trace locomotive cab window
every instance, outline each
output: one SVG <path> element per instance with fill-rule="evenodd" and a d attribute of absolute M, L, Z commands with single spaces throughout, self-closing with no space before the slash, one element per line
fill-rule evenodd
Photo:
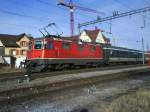
<path fill-rule="evenodd" d="M 34 48 L 37 49 L 42 49 L 42 41 L 35 41 L 35 45 Z"/>

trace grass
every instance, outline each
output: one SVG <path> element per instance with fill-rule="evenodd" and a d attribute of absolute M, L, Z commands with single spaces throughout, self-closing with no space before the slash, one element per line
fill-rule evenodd
<path fill-rule="evenodd" d="M 130 95 L 126 95 L 119 98 L 112 102 L 110 106 L 107 108 L 105 112 L 150 112 L 150 90 L 146 90 L 142 91 L 141 90 L 135 93 Z"/>

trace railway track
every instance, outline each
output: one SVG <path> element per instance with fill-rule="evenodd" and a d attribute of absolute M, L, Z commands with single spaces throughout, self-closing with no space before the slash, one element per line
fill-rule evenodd
<path fill-rule="evenodd" d="M 49 77 L 51 76 L 62 75 L 66 74 L 81 73 L 87 72 L 98 71 L 110 70 L 117 69 L 126 68 L 133 67 L 144 66 L 142 65 L 110 65 L 112 66 L 108 66 L 93 68 L 82 68 L 76 69 L 64 70 L 52 71 L 37 73 L 32 73 L 31 76 L 32 80 L 39 78 Z M 23 72 L 11 72 L 13 73 L 8 73 L 0 74 L 0 82 L 16 81 L 19 83 L 20 83 L 24 80 L 26 80 L 26 78 L 24 76 L 25 73 Z"/>
<path fill-rule="evenodd" d="M 12 89 L 5 90 L 0 92 L 0 100 L 1 104 L 7 104 L 8 102 L 10 103 L 15 101 L 16 102 L 20 101 L 25 100 L 28 98 L 32 98 L 36 96 L 36 97 L 47 93 L 70 88 L 78 87 L 89 84 L 100 83 L 118 80 L 125 79 L 130 77 L 134 78 L 133 77 L 141 76 L 142 73 L 143 74 L 142 77 L 147 76 L 149 76 L 149 71 L 150 71 L 148 67 L 143 67 L 131 68 L 131 66 L 128 66 L 128 68 L 123 68 L 121 71 L 117 69 L 115 70 L 110 70 L 110 67 L 107 71 L 106 70 L 107 74 L 104 70 L 103 73 L 97 72 L 98 71 L 94 72 L 87 73 L 85 74 L 80 72 L 80 74 L 70 74 L 70 75 L 69 79 L 67 74 L 60 76 L 62 75 L 50 77 L 49 76 L 48 81 L 47 78 L 39 79 L 32 82 L 28 85 L 29 84 L 24 84 L 21 86 L 16 86 Z M 142 69 L 137 69 L 140 68 Z M 90 74 L 91 76 L 88 75 Z M 47 82 L 45 83 L 46 80 Z M 128 70 L 129 69 L 131 70 Z M 109 71 L 111 72 L 108 72 Z"/>

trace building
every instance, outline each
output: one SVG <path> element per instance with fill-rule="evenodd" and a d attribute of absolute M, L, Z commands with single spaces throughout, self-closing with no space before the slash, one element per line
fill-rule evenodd
<path fill-rule="evenodd" d="M 0 56 L 6 57 L 6 56 L 8 57 L 9 56 L 13 57 L 12 56 L 16 58 L 16 66 L 18 67 L 21 61 L 25 60 L 26 58 L 26 54 L 28 49 L 28 45 L 29 41 L 33 38 L 29 36 L 27 36 L 24 32 L 23 34 L 17 35 L 16 35 L 0 34 Z"/>
<path fill-rule="evenodd" d="M 96 29 L 94 30 L 83 30 L 80 36 L 79 35 L 79 39 L 83 41 L 84 42 L 100 43 L 103 44 L 110 44 L 110 41 L 107 37 L 106 39 L 106 35 L 105 37 L 100 29 Z"/>

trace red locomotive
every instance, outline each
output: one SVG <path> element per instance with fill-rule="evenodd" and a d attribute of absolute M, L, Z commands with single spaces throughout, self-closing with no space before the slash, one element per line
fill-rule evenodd
<path fill-rule="evenodd" d="M 76 41 L 72 39 L 66 38 L 60 38 L 56 36 L 50 36 L 46 38 L 37 38 L 32 40 L 29 47 L 30 47 L 30 49 L 27 54 L 27 58 L 28 60 L 33 62 L 34 64 L 38 69 L 38 70 L 42 70 L 43 68 L 47 67 L 55 69 L 59 68 L 70 67 L 77 65 L 97 65 L 101 62 L 103 62 L 103 50 L 100 44 L 95 44 Z"/>
<path fill-rule="evenodd" d="M 27 72 L 36 71 L 38 72 L 45 69 L 45 68 L 58 69 L 68 68 L 72 68 L 76 66 L 98 66 L 102 64 L 119 63 L 124 63 L 126 64 L 131 63 L 135 64 L 136 63 L 142 63 L 147 62 L 147 58 L 145 53 L 144 55 L 144 52 L 137 50 L 120 47 L 112 46 L 109 44 L 100 44 L 94 43 L 82 42 L 78 39 L 70 38 L 61 38 L 58 36 L 50 35 L 43 38 L 37 38 L 32 40 L 29 46 L 30 49 L 27 54 L 27 59 L 29 62 L 27 66 Z"/>

